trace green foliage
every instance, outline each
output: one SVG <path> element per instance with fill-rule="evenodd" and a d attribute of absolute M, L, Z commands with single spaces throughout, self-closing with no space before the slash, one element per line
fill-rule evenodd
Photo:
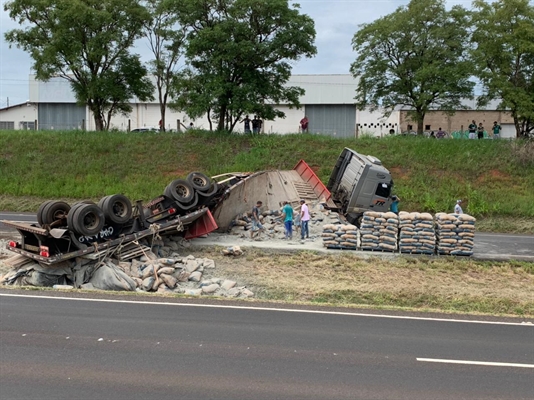
<path fill-rule="evenodd" d="M 491 99 L 498 98 L 502 99 L 500 109 L 510 109 L 516 126 L 517 136 L 526 135 L 534 131 L 534 5 L 528 0 L 500 0 L 490 4 L 483 1 L 478 0 L 473 3 L 475 9 L 472 15 L 472 23 L 474 30 L 472 40 L 474 45 L 472 55 L 477 76 L 483 84 L 486 91 L 485 96 L 481 97 L 481 105 Z"/>
<path fill-rule="evenodd" d="M 259 115 L 261 119 L 271 119 L 284 117 L 284 113 L 275 108 L 276 104 L 299 105 L 299 96 L 303 94 L 302 88 L 285 86 L 290 77 L 291 67 L 289 61 L 312 56 L 316 53 L 314 24 L 311 18 L 298 12 L 297 4 L 290 7 L 287 0 L 184 0 L 172 3 L 181 25 L 188 29 L 186 52 L 189 68 L 175 84 L 175 107 L 184 110 L 192 119 L 206 113 L 213 118 L 217 129 L 232 131 L 244 114 Z"/>
<path fill-rule="evenodd" d="M 152 98 L 152 84 L 146 77 L 146 70 L 141 66 L 138 56 L 129 54 L 129 50 L 136 39 L 140 37 L 143 24 L 151 17 L 138 0 L 78 0 L 74 1 L 52 0 L 12 0 L 5 3 L 4 10 L 9 12 L 10 17 L 26 27 L 22 29 L 14 29 L 6 33 L 6 40 L 29 52 L 34 62 L 33 66 L 38 80 L 47 80 L 54 76 L 60 76 L 70 82 L 79 103 L 87 105 L 93 113 L 97 130 L 109 128 L 109 120 L 113 114 L 131 111 L 129 100 L 133 95 L 144 101 Z"/>
<path fill-rule="evenodd" d="M 181 134 L 165 133 L 109 133 L 74 131 L 68 132 L 0 131 L 0 204 L 15 204 L 11 208 L 33 212 L 41 201 L 52 198 L 73 199 L 91 198 L 97 200 L 106 194 L 123 193 L 132 199 L 149 200 L 159 195 L 170 181 L 194 171 L 202 171 L 209 175 L 240 171 L 245 172 L 275 169 L 290 170 L 301 158 L 307 162 L 323 182 L 327 183 L 338 156 L 344 147 L 378 157 L 392 174 L 395 184 L 395 193 L 401 198 L 400 209 L 405 211 L 452 212 L 456 199 L 464 199 L 464 210 L 478 217 L 494 218 L 493 226 L 502 230 L 502 218 L 534 219 L 534 163 L 525 164 L 516 158 L 517 145 L 514 141 L 496 140 L 436 140 L 411 136 L 399 136 L 383 138 L 345 139 L 310 134 L 280 135 L 238 135 L 227 132 L 210 132 L 195 130 Z M 35 199 L 31 203 L 20 201 L 16 204 L 3 196 Z M 532 231 L 534 226 L 526 224 L 525 231 Z"/>
<path fill-rule="evenodd" d="M 351 66 L 351 73 L 359 80 L 356 100 L 360 109 L 371 106 L 372 110 L 382 106 L 388 114 L 398 105 L 407 106 L 414 110 L 411 116 L 418 122 L 418 134 L 423 134 L 423 118 L 429 109 L 453 110 L 461 109 L 461 98 L 471 97 L 474 84 L 469 80 L 471 72 L 471 63 L 464 55 L 468 38 L 467 29 L 467 12 L 459 6 L 453 7 L 451 11 L 446 11 L 444 0 L 412 0 L 407 6 L 398 8 L 395 12 L 378 19 L 371 23 L 362 25 L 353 38 L 353 49 L 358 53 L 356 60 Z"/>

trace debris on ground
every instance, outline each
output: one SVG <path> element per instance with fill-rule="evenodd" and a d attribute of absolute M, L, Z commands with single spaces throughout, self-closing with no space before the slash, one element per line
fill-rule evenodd
<path fill-rule="evenodd" d="M 121 291 L 154 292 L 162 294 L 183 294 L 197 296 L 205 295 L 222 297 L 243 298 L 253 297 L 254 293 L 244 286 L 238 286 L 235 281 L 214 276 L 216 266 L 214 260 L 190 255 L 184 257 L 179 254 L 180 245 L 171 236 L 162 239 L 156 238 L 151 242 L 139 243 L 140 255 L 126 260 L 112 255 L 93 260 L 80 257 L 52 265 L 45 265 L 20 255 L 16 255 L 9 258 L 0 259 L 1 271 L 6 272 L 0 279 L 0 283 L 7 285 L 52 287 L 58 289 L 110 290 Z M 4 243 L 0 243 L 0 248 L 5 247 Z M 174 237 L 182 241 L 182 237 Z"/>

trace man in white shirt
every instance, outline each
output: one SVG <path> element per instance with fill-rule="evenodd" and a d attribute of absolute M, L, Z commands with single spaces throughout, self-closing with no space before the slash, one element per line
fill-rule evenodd
<path fill-rule="evenodd" d="M 457 200 L 456 204 L 454 208 L 454 213 L 457 214 L 463 214 L 463 211 L 460 205 L 462 202 L 462 200 Z"/>
<path fill-rule="evenodd" d="M 305 202 L 306 201 L 302 199 L 301 201 L 300 199 L 301 209 L 300 215 L 301 223 L 301 239 L 309 238 L 309 224 L 310 216 L 309 209 Z"/>

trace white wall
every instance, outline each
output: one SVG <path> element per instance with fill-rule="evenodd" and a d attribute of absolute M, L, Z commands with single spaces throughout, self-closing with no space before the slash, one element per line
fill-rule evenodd
<path fill-rule="evenodd" d="M 390 129 L 394 129 L 396 133 L 400 133 L 400 112 L 396 110 L 387 118 L 383 117 L 383 111 L 379 110 L 372 112 L 369 110 L 365 110 L 361 111 L 357 110 L 356 117 L 356 122 L 358 129 L 358 136 L 365 134 L 372 134 L 378 137 L 383 137 L 389 135 Z"/>
<path fill-rule="evenodd" d="M 0 121 L 5 122 L 14 122 L 14 127 L 16 130 L 23 129 L 23 122 L 27 122 L 31 123 L 37 120 L 37 106 L 31 103 L 25 103 L 5 108 L 0 111 Z"/>

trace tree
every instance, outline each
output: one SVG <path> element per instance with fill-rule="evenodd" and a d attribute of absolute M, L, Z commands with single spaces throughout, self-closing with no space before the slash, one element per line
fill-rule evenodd
<path fill-rule="evenodd" d="M 257 114 L 263 119 L 272 119 L 286 115 L 274 106 L 283 103 L 299 107 L 299 97 L 303 92 L 302 88 L 285 86 L 291 75 L 290 61 L 312 56 L 316 53 L 314 21 L 308 16 L 300 14 L 297 5 L 290 7 L 287 0 L 183 0 L 174 3 L 180 24 L 188 29 L 186 49 L 188 69 L 177 83 L 175 106 L 186 111 L 192 119 L 207 112 L 212 130 L 211 116 L 216 118 L 216 129 L 232 131 L 244 114 Z"/>
<path fill-rule="evenodd" d="M 472 53 L 477 76 L 485 88 L 485 93 L 480 99 L 481 104 L 495 98 L 501 98 L 500 108 L 510 109 L 515 124 L 517 137 L 525 136 L 534 131 L 534 5 L 530 4 L 528 0 L 500 0 L 491 4 L 478 0 L 474 4 L 474 11 L 472 15 L 472 20 L 474 28 L 472 39 L 474 45 Z"/>
<path fill-rule="evenodd" d="M 156 79 L 156 86 L 160 109 L 161 130 L 165 130 L 165 119 L 166 109 L 171 89 L 171 84 L 176 77 L 176 72 L 179 60 L 183 54 L 183 46 L 185 38 L 185 30 L 181 28 L 177 24 L 177 18 L 176 14 L 172 12 L 171 3 L 165 0 L 146 0 L 147 9 L 152 13 L 152 19 L 145 25 L 145 34 L 154 58 L 150 63 L 150 71 Z"/>
<path fill-rule="evenodd" d="M 143 101 L 152 99 L 153 87 L 136 55 L 129 54 L 129 50 L 136 38 L 141 36 L 144 23 L 150 18 L 149 12 L 135 0 L 13 0 L 5 3 L 4 9 L 9 12 L 11 18 L 22 24 L 29 25 L 24 29 L 15 29 L 7 32 L 5 36 L 7 41 L 30 52 L 37 79 L 46 80 L 53 76 L 59 76 L 69 81 L 76 95 L 78 103 L 87 105 L 93 114 L 97 131 L 107 129 L 112 115 L 131 111 L 129 100 L 134 96 Z"/>
<path fill-rule="evenodd" d="M 351 66 L 351 72 L 355 78 L 359 79 L 356 99 L 358 108 L 363 109 L 369 106 L 373 111 L 382 106 L 388 116 L 396 106 L 405 106 L 411 109 L 410 115 L 417 121 L 417 134 L 423 134 L 425 114 L 432 109 L 439 109 L 449 112 L 462 108 L 461 99 L 472 96 L 474 83 L 470 81 L 471 64 L 465 55 L 468 38 L 467 11 L 457 5 L 447 12 L 444 0 L 412 0 L 407 6 L 398 8 L 395 12 L 368 24 L 363 24 L 353 38 L 353 48 L 357 53 L 357 58 Z"/>

